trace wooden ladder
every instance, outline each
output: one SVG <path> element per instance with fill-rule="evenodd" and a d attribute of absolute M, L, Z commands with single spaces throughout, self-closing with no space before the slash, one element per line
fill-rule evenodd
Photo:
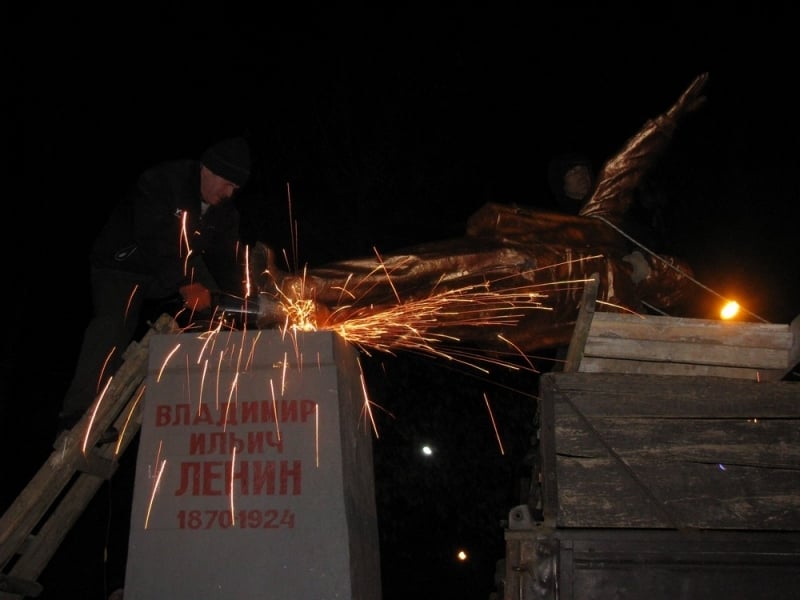
<path fill-rule="evenodd" d="M 124 362 L 115 374 L 106 391 L 71 430 L 63 433 L 56 441 L 54 450 L 0 520 L 0 600 L 8 600 L 38 596 L 43 589 L 37 579 L 105 480 L 110 479 L 117 469 L 118 459 L 138 433 L 141 423 L 140 407 L 148 368 L 149 341 L 154 334 L 174 333 L 178 327 L 169 315 L 163 314 L 150 328 L 139 342 L 132 342 L 123 356 Z M 113 425 L 121 433 L 117 442 L 96 447 L 101 434 Z"/>

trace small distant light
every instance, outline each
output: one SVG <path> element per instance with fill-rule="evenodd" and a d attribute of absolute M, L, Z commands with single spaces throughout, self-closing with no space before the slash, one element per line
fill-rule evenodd
<path fill-rule="evenodd" d="M 426 456 L 432 456 L 433 454 L 433 448 L 428 445 L 423 445 L 421 451 L 422 449 L 422 453 Z"/>
<path fill-rule="evenodd" d="M 734 301 L 730 301 L 721 309 L 720 314 L 721 318 L 724 320 L 732 319 L 738 314 L 740 307 L 738 303 Z"/>
<path fill-rule="evenodd" d="M 726 471 L 726 468 L 724 464 L 719 463 L 718 466 L 718 468 L 722 471 Z"/>
<path fill-rule="evenodd" d="M 459 550 L 457 553 L 457 559 L 462 562 L 467 561 L 469 557 L 466 551 L 464 550 Z"/>

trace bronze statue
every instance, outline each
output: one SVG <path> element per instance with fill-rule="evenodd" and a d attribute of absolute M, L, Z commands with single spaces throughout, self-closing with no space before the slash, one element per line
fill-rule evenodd
<path fill-rule="evenodd" d="M 415 245 L 389 254 L 339 261 L 307 270 L 302 274 L 284 274 L 276 269 L 267 248 L 261 248 L 262 263 L 271 265 L 259 272 L 258 283 L 262 298 L 258 327 L 297 325 L 297 314 L 292 314 L 292 304 L 303 301 L 312 309 L 303 313 L 311 328 L 337 330 L 347 337 L 349 325 L 379 326 L 382 316 L 391 317 L 392 324 L 381 344 L 380 330 L 367 343 L 385 350 L 421 343 L 434 347 L 436 343 L 462 344 L 491 352 L 515 349 L 526 352 L 569 344 L 584 283 L 596 273 L 599 277 L 597 310 L 644 312 L 646 307 L 665 312 L 686 302 L 692 290 L 690 266 L 673 257 L 657 255 L 646 248 L 634 248 L 620 226 L 634 196 L 635 189 L 668 144 L 681 117 L 703 105 L 702 91 L 709 75 L 701 73 L 666 112 L 648 122 L 601 168 L 594 191 L 577 216 L 511 205 L 488 203 L 470 217 L 464 237 Z"/>

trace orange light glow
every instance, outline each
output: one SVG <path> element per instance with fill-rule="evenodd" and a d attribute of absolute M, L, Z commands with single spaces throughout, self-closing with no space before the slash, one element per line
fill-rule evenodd
<path fill-rule="evenodd" d="M 739 312 L 740 306 L 736 301 L 728 301 L 723 307 L 720 311 L 720 316 L 722 320 L 729 320 L 735 318 Z"/>

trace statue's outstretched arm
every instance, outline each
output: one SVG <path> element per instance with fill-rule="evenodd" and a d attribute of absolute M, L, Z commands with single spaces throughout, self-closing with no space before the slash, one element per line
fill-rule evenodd
<path fill-rule="evenodd" d="M 676 102 L 663 114 L 647 121 L 639 132 L 627 141 L 619 153 L 606 162 L 598 176 L 597 184 L 591 196 L 579 213 L 580 216 L 602 216 L 613 222 L 619 222 L 629 208 L 634 196 L 634 192 L 641 181 L 670 142 L 679 121 L 683 116 L 698 109 L 707 99 L 701 94 L 708 78 L 708 72 L 697 76 Z"/>

